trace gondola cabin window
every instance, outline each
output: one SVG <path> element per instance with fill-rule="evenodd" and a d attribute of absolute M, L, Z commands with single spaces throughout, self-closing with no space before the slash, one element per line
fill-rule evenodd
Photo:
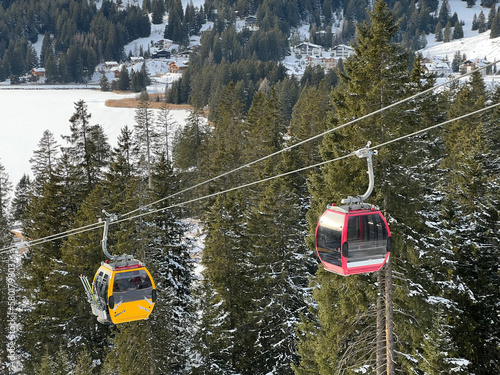
<path fill-rule="evenodd" d="M 152 299 L 152 294 L 153 288 L 149 276 L 144 269 L 122 272 L 116 274 L 114 279 L 113 288 L 113 294 L 115 299 L 115 303 L 122 302 L 126 302 L 139 301 L 145 299 Z"/>
<path fill-rule="evenodd" d="M 347 241 L 349 245 L 348 262 L 353 262 L 366 261 L 370 259 L 385 258 L 387 251 L 387 239 L 388 235 L 385 223 L 379 214 L 366 214 L 368 215 L 351 216 L 348 220 Z"/>
<path fill-rule="evenodd" d="M 321 217 L 320 221 L 321 225 L 318 226 L 316 235 L 317 241 L 317 248 L 321 259 L 336 266 L 341 266 L 341 249 L 342 233 L 344 225 L 345 216 L 332 211 L 328 211 Z"/>

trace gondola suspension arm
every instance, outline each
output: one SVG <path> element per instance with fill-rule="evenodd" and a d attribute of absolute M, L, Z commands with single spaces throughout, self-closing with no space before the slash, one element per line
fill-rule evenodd
<path fill-rule="evenodd" d="M 115 214 L 110 214 L 108 213 L 104 210 L 101 211 L 107 216 L 104 220 L 100 219 L 101 222 L 104 222 L 104 226 L 103 237 L 101 242 L 103 251 L 106 256 L 113 261 L 115 261 L 116 257 L 111 255 L 108 251 L 107 248 L 107 241 L 109 225 L 112 222 L 116 221 L 119 217 Z"/>
<path fill-rule="evenodd" d="M 374 176 L 373 167 L 372 156 L 378 154 L 378 150 L 370 150 L 371 142 L 372 141 L 368 141 L 366 146 L 362 148 L 355 151 L 355 155 L 359 158 L 367 158 L 369 181 L 369 185 L 366 192 L 362 195 L 354 196 L 356 197 L 349 196 L 346 198 L 341 200 L 341 203 L 351 205 L 358 204 L 362 205 L 365 200 L 370 196 L 373 190 L 374 186 Z"/>

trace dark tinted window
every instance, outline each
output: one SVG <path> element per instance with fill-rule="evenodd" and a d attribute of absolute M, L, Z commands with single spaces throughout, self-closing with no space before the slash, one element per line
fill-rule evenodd
<path fill-rule="evenodd" d="M 343 214 L 339 214 L 327 211 L 320 219 L 316 234 L 316 246 L 320 257 L 322 261 L 336 265 L 341 267 L 341 257 L 340 252 L 342 235 L 342 231 L 344 224 L 344 220 L 345 216 Z"/>
<path fill-rule="evenodd" d="M 354 216 L 349 217 L 347 235 L 347 241 L 349 245 L 349 260 L 366 260 L 376 258 L 385 257 L 387 242 L 387 228 L 380 214 L 378 212 L 373 214 Z"/>

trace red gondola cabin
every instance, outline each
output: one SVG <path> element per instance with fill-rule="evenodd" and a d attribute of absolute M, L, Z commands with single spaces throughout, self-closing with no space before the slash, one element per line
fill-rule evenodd
<path fill-rule="evenodd" d="M 315 236 L 315 242 L 317 253 L 326 270 L 342 275 L 348 275 L 366 273 L 379 271 L 388 259 L 391 247 L 391 234 L 384 216 L 372 206 L 367 204 L 362 204 L 353 209 L 346 206 L 329 206 L 320 219 L 317 226 Z"/>

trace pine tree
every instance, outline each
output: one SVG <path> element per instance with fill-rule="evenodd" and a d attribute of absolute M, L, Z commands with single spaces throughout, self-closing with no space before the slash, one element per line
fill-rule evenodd
<path fill-rule="evenodd" d="M 136 124 L 134 128 L 135 131 L 135 135 L 141 159 L 140 164 L 145 167 L 146 177 L 148 180 L 148 188 L 152 190 L 152 170 L 154 162 L 154 154 L 157 149 L 158 135 L 154 122 L 153 113 L 147 92 L 148 91 L 143 90 L 138 107 L 135 117 Z"/>
<path fill-rule="evenodd" d="M 63 148 L 63 152 L 68 156 L 69 160 L 75 170 L 75 175 L 79 176 L 84 182 L 85 190 L 82 192 L 84 196 L 90 192 L 102 177 L 102 169 L 106 166 L 109 157 L 110 147 L 107 142 L 107 138 L 100 125 L 90 125 L 91 114 L 88 112 L 86 103 L 82 100 L 75 103 L 75 112 L 70 119 L 70 127 L 71 135 L 62 137 L 69 145 Z"/>
<path fill-rule="evenodd" d="M 307 88 L 303 90 L 293 110 L 292 118 L 290 124 L 291 144 L 305 140 L 317 134 L 323 133 L 327 129 L 326 116 L 330 109 L 331 110 L 328 96 L 329 88 L 320 87 L 314 88 Z M 301 165 L 306 166 L 315 164 L 320 161 L 320 157 L 318 149 L 320 142 L 319 140 L 309 142 L 300 147 L 296 151 L 300 160 Z"/>
<path fill-rule="evenodd" d="M 0 262 L 0 280 L 2 287 L 0 291 L 0 372 L 8 374 L 5 364 L 12 362 L 11 357 L 12 353 L 9 344 L 13 342 L 7 338 L 10 332 L 10 323 L 12 319 L 9 315 L 10 299 L 8 293 L 13 291 L 13 280 L 7 281 L 7 277 L 12 277 L 12 272 L 7 272 L 12 268 L 9 268 L 9 262 L 13 261 L 12 257 L 4 252 Z M 11 245 L 12 241 L 12 235 L 10 231 L 10 222 L 7 209 L 8 207 L 11 184 L 8 179 L 8 176 L 3 165 L 0 162 L 0 249 L 4 249 Z"/>
<path fill-rule="evenodd" d="M 177 124 L 170 109 L 169 109 L 166 101 L 163 101 L 157 114 L 155 122 L 158 129 L 158 134 L 159 142 L 160 146 L 158 151 L 166 156 L 168 162 L 172 161 L 171 154 L 172 156 L 171 146 L 173 138 L 174 133 L 173 131 Z"/>
<path fill-rule="evenodd" d="M 490 8 L 490 12 L 488 14 L 487 25 L 487 29 L 491 29 L 491 28 L 493 24 L 494 19 L 496 15 L 496 7 L 495 5 Z"/>
<path fill-rule="evenodd" d="M 196 319 L 192 305 L 191 287 L 193 283 L 193 263 L 189 254 L 190 244 L 186 238 L 187 226 L 181 222 L 181 211 L 176 208 L 153 214 L 148 223 L 150 229 L 148 236 L 147 253 L 151 263 L 151 269 L 154 274 L 156 286 L 159 291 L 159 302 L 155 308 L 155 313 L 151 325 L 152 341 L 155 348 L 154 355 L 155 368 L 157 373 L 171 373 L 180 374 L 188 371 L 189 361 L 189 354 L 193 345 L 192 332 L 193 323 Z M 151 198 L 154 202 L 179 191 L 179 178 L 163 153 L 153 171 L 153 190 Z M 169 201 L 162 203 L 168 205 Z"/>
<path fill-rule="evenodd" d="M 498 346 L 496 336 L 498 316 L 495 312 L 493 300 L 498 298 L 498 291 L 491 286 L 498 282 L 498 273 L 494 271 L 498 268 L 498 238 L 496 234 L 497 216 L 491 213 L 496 212 L 498 195 L 492 187 L 498 184 L 498 169 L 491 164 L 490 157 L 495 158 L 489 137 L 495 134 L 494 128 L 488 116 L 485 115 L 454 122 L 447 127 L 446 143 L 448 155 L 443 161 L 442 166 L 448 170 L 442 181 L 441 189 L 445 195 L 443 203 L 443 221 L 445 237 L 445 245 L 449 252 L 453 265 L 447 297 L 456 303 L 457 308 L 464 312 L 459 315 L 451 313 L 449 319 L 451 327 L 450 331 L 457 348 L 458 355 L 469 361 L 468 372 L 485 373 L 498 371 L 499 363 L 492 358 L 498 358 Z M 488 97 L 482 77 L 476 72 L 469 83 L 461 88 L 450 110 L 450 117 L 455 117 L 465 112 L 484 107 Z"/>
<path fill-rule="evenodd" d="M 93 368 L 94 366 L 92 362 L 92 358 L 89 351 L 85 348 L 80 353 L 77 358 L 76 367 L 75 365 L 74 371 L 74 375 L 92 375 L 93 373 Z"/>
<path fill-rule="evenodd" d="M 499 12 L 496 12 L 495 16 L 492 23 L 490 35 L 490 39 L 496 38 L 496 37 L 500 36 L 500 16 Z"/>
<path fill-rule="evenodd" d="M 471 26 L 471 30 L 474 31 L 479 29 L 479 22 L 476 14 L 474 14 Z"/>
<path fill-rule="evenodd" d="M 460 51 L 457 51 L 454 55 L 452 62 L 452 68 L 453 72 L 458 72 L 462 61 L 462 59 Z"/>
<path fill-rule="evenodd" d="M 253 343 L 256 327 L 249 317 L 248 312 L 252 305 L 252 279 L 245 271 L 249 255 L 246 240 L 242 233 L 246 232 L 245 203 L 245 195 L 239 191 L 233 191 L 216 197 L 209 202 L 204 214 L 204 221 L 206 232 L 205 246 L 202 263 L 205 267 L 201 284 L 201 291 L 210 293 L 201 295 L 202 301 L 200 308 L 206 316 L 196 341 L 198 350 L 202 353 L 197 373 L 217 371 L 224 373 L 238 372 L 243 369 L 248 369 L 254 353 Z M 243 157 L 241 135 L 245 126 L 241 119 L 242 108 L 231 82 L 224 92 L 214 115 L 214 130 L 210 135 L 205 145 L 201 171 L 211 177 L 219 175 L 240 165 Z M 230 186 L 235 186 L 242 180 L 241 176 L 231 174 L 216 181 L 208 187 L 209 192 L 218 191 Z"/>
<path fill-rule="evenodd" d="M 482 10 L 481 11 L 478 18 L 478 32 L 481 33 L 485 32 L 487 29 L 486 18 Z"/>
<path fill-rule="evenodd" d="M 461 22 L 457 20 L 455 23 L 455 25 L 453 28 L 453 34 L 452 39 L 456 40 L 457 39 L 462 39 L 464 36 L 464 31 L 462 27 L 462 23 Z"/>
<path fill-rule="evenodd" d="M 442 26 L 440 22 L 438 22 L 435 28 L 435 40 L 439 42 L 442 41 L 443 41 L 444 36 L 443 35 L 443 30 Z"/>
<path fill-rule="evenodd" d="M 30 179 L 28 175 L 23 175 L 23 176 L 17 185 L 15 190 L 14 197 L 12 204 L 12 216 L 13 220 L 22 222 L 24 219 L 25 212 L 29 204 L 31 191 L 31 183 Z"/>
<path fill-rule="evenodd" d="M 449 20 L 451 13 L 450 5 L 448 0 L 443 0 L 439 13 L 438 18 L 439 22 L 443 25 L 446 25 Z"/>
<path fill-rule="evenodd" d="M 446 43 L 451 41 L 451 23 L 448 21 L 446 24 L 443 34 L 443 42 Z"/>
<path fill-rule="evenodd" d="M 247 214 L 248 232 L 248 244 L 251 255 L 248 273 L 255 275 L 252 281 L 255 305 L 251 323 L 256 317 L 258 322 L 254 346 L 257 350 L 251 367 L 255 372 L 264 373 L 274 370 L 280 373 L 291 373 L 290 364 L 297 360 L 294 348 L 295 344 L 295 331 L 291 329 L 299 318 L 298 311 L 303 310 L 305 296 L 303 292 L 307 286 L 309 277 L 314 269 L 314 260 L 310 258 L 310 251 L 304 243 L 303 238 L 307 229 L 305 223 L 305 204 L 297 197 L 305 181 L 299 176 L 276 180 L 247 189 L 249 209 Z M 248 127 L 247 145 L 245 154 L 249 162 L 282 149 L 285 130 L 285 123 L 274 88 L 269 93 L 265 94 L 261 91 L 256 94 L 246 120 Z M 256 180 L 280 173 L 295 166 L 296 158 L 291 155 L 283 155 L 276 160 L 267 160 L 252 167 L 245 179 Z"/>
<path fill-rule="evenodd" d="M 35 183 L 42 184 L 53 176 L 57 164 L 60 151 L 57 143 L 53 135 L 49 130 L 45 130 L 39 143 L 38 144 L 38 149 L 33 152 L 33 157 L 29 160 L 31 164 L 31 169 L 35 178 Z"/>
<path fill-rule="evenodd" d="M 23 262 L 21 277 L 19 281 L 24 297 L 33 304 L 33 308 L 24 312 L 23 327 L 19 342 L 21 350 L 30 354 L 29 360 L 24 361 L 24 370 L 33 373 L 35 368 L 41 363 L 48 366 L 42 362 L 42 355 L 45 350 L 48 356 L 55 355 L 62 340 L 62 325 L 60 320 L 56 319 L 67 305 L 67 301 L 57 304 L 51 299 L 55 297 L 60 286 L 54 283 L 54 274 L 59 268 L 61 256 L 61 240 L 54 240 L 32 247 Z M 47 237 L 67 230 L 72 221 L 73 209 L 69 209 L 64 205 L 65 197 L 61 194 L 60 183 L 61 179 L 55 173 L 43 186 L 36 196 L 33 196 L 25 213 L 25 220 L 23 224 L 23 232 L 27 238 L 35 239 Z"/>
<path fill-rule="evenodd" d="M 105 74 L 106 73 L 103 73 L 101 78 L 99 82 L 100 87 L 101 89 L 101 91 L 106 91 L 104 92 L 110 91 L 111 88 L 110 85 L 109 81 Z"/>
<path fill-rule="evenodd" d="M 165 2 L 161 0 L 153 0 L 152 11 L 152 23 L 155 24 L 160 24 L 163 22 L 163 18 L 165 11 Z"/>
<path fill-rule="evenodd" d="M 123 66 L 120 72 L 119 78 L 118 79 L 116 85 L 117 90 L 127 91 L 130 90 L 130 76 L 128 70 L 125 66 Z"/>
<path fill-rule="evenodd" d="M 432 330 L 424 335 L 424 339 L 422 343 L 422 356 L 424 360 L 420 361 L 420 367 L 422 371 L 427 374 L 450 374 L 452 367 L 452 362 L 447 360 L 454 349 L 450 337 L 449 327 L 446 323 L 444 315 L 439 308 L 437 315 L 433 319 L 435 322 Z M 455 367 L 454 372 L 457 371 Z"/>

